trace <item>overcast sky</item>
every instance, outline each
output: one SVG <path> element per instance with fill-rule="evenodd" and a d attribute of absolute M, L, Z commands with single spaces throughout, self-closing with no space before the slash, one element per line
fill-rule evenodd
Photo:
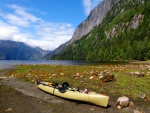
<path fill-rule="evenodd" d="M 0 0 L 0 40 L 5 40 L 20 41 L 25 43 L 31 46 L 38 46 L 46 50 L 53 50 L 57 48 L 57 47 L 71 39 L 72 36 L 74 31 L 79 24 L 86 19 L 92 9 L 98 5 L 102 0 Z"/>

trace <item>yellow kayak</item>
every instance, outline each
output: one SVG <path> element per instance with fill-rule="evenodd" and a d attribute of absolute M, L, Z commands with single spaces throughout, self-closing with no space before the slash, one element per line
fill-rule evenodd
<path fill-rule="evenodd" d="M 106 96 L 104 95 L 91 92 L 88 92 L 88 94 L 81 92 L 73 90 L 69 88 L 65 89 L 62 87 L 57 87 L 57 88 L 51 85 L 50 86 L 48 82 L 36 82 L 37 87 L 42 90 L 48 93 L 64 98 L 74 100 L 82 101 L 87 102 L 100 106 L 107 107 L 109 99 L 109 96 Z"/>

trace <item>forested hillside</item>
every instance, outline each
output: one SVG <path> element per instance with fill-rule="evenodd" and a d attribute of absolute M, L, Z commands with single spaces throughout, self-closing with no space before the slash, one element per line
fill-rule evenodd
<path fill-rule="evenodd" d="M 52 59 L 74 60 L 96 60 L 100 61 L 121 60 L 149 60 L 150 58 L 150 1 L 148 0 L 116 0 L 119 2 L 115 3 L 117 2 L 112 3 L 112 9 L 108 12 L 106 16 L 103 20 L 101 24 L 93 28 L 93 29 L 90 33 L 83 37 L 81 39 L 74 42 L 70 45 L 65 48 L 64 51 L 59 54 L 53 56 Z"/>

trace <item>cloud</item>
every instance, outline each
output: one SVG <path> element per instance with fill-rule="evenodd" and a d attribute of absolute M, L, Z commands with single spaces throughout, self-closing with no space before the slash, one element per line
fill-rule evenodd
<path fill-rule="evenodd" d="M 58 47 L 60 45 L 66 42 L 71 38 L 74 31 L 74 29 L 71 24 L 65 23 L 52 23 L 48 22 L 50 23 L 43 23 L 39 25 L 35 26 L 36 31 L 38 36 L 43 38 L 40 39 L 44 40 L 43 43 L 51 45 L 52 49 L 54 49 Z M 48 46 L 46 46 L 42 48 L 48 49 L 47 48 Z"/>
<path fill-rule="evenodd" d="M 30 22 L 35 23 L 43 20 L 27 12 L 27 9 L 23 7 L 18 6 L 13 4 L 14 5 L 8 5 L 8 7 L 12 8 L 15 12 L 16 16 L 17 16 L 23 20 L 24 21 L 30 23 Z M 8 17 L 8 19 L 9 19 L 9 18 Z M 10 17 L 10 19 L 11 19 L 11 18 Z"/>
<path fill-rule="evenodd" d="M 13 38 L 12 36 L 17 33 L 19 32 L 19 28 L 15 26 L 11 26 L 8 24 L 0 20 L 0 39 L 3 40 L 9 40 L 11 36 Z"/>
<path fill-rule="evenodd" d="M 30 12 L 27 8 L 16 5 L 12 4 L 14 5 L 7 5 L 7 8 L 11 9 L 11 13 L 9 12 L 0 11 L 0 40 L 7 40 L 20 41 L 25 43 L 29 45 L 34 47 L 37 46 L 41 47 L 42 49 L 49 50 L 53 50 L 70 39 L 71 39 L 73 33 L 75 28 L 70 24 L 68 23 L 62 23 L 64 22 L 56 23 L 48 22 L 38 17 L 31 13 Z"/>
<path fill-rule="evenodd" d="M 84 10 L 85 15 L 88 16 L 92 9 L 98 5 L 102 0 L 83 0 Z"/>

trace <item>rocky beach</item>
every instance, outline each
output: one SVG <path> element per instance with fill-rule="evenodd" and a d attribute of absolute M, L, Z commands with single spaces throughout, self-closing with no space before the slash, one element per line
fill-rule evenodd
<path fill-rule="evenodd" d="M 111 112 L 118 113 L 148 113 L 150 110 L 150 102 L 149 93 L 143 94 L 144 96 L 143 98 L 137 97 L 138 98 L 133 97 L 130 95 L 126 95 L 131 100 L 129 101 L 133 103 L 128 106 L 121 109 L 118 109 L 116 105 L 116 101 L 118 97 L 124 95 L 122 94 L 115 94 L 115 90 L 113 91 L 107 91 L 110 98 L 108 105 L 106 108 L 98 106 L 83 102 L 75 101 L 65 99 L 46 93 L 37 88 L 34 83 L 33 83 L 29 81 L 25 81 L 22 79 L 18 78 L 17 73 L 15 77 L 15 75 L 14 70 L 12 74 L 12 70 L 6 70 L 1 70 L 0 73 L 0 98 L 1 96 L 0 105 L 0 113 L 28 113 L 57 113 L 61 113 L 59 112 L 68 113 L 113 113 Z M 96 75 L 93 74 L 87 77 L 91 82 L 98 79 L 94 79 Z M 102 83 L 106 85 L 110 84 L 113 85 L 118 79 L 115 73 L 114 72 L 114 77 L 117 78 L 116 81 L 111 82 L 111 81 L 106 82 L 108 83 Z M 129 76 L 133 77 L 133 76 L 137 77 L 139 73 L 132 73 L 130 71 Z M 148 76 L 149 71 L 146 67 L 146 72 L 145 76 Z M 119 71 L 123 69 L 119 67 Z M 128 65 L 128 68 L 131 68 L 130 65 Z M 145 65 L 149 66 L 149 63 Z M 77 78 L 77 74 L 76 76 L 72 76 Z M 78 77 L 78 79 L 83 79 L 79 77 Z M 66 72 L 62 72 L 60 73 L 64 73 Z M 94 76 L 93 78 L 90 76 Z M 45 77 L 43 80 L 46 79 Z M 141 66 L 140 64 L 139 67 Z M 31 69 L 30 72 L 31 74 Z M 79 74 L 81 73 L 80 71 Z M 103 75 L 98 75 L 101 76 Z"/>

